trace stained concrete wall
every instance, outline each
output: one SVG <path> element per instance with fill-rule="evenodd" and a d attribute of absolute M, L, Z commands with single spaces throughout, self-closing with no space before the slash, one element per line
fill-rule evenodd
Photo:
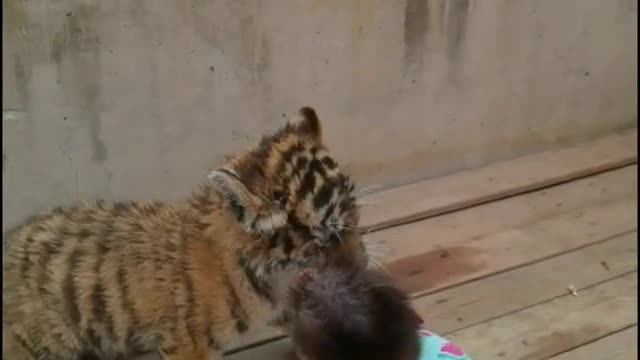
<path fill-rule="evenodd" d="M 98 197 L 175 199 L 186 195 L 224 155 L 242 148 L 281 125 L 284 117 L 303 105 L 315 105 L 324 122 L 326 141 L 339 161 L 363 184 L 396 184 L 530 153 L 637 123 L 637 1 L 627 0 L 366 0 L 3 0 L 3 230 L 39 207 Z"/>

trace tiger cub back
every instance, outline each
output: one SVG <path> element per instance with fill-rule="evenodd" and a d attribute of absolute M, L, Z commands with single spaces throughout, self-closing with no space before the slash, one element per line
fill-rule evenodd
<path fill-rule="evenodd" d="M 104 358 L 129 358 L 137 352 L 158 351 L 167 359 L 206 359 L 219 353 L 231 341 L 255 326 L 264 325 L 282 304 L 283 294 L 289 283 L 287 274 L 328 265 L 358 267 L 367 264 L 367 254 L 357 230 L 359 216 L 352 181 L 341 171 L 322 143 L 320 123 L 313 108 L 302 108 L 299 122 L 289 123 L 273 135 L 265 136 L 257 147 L 229 158 L 221 167 L 211 172 L 208 181 L 182 203 L 98 202 L 55 209 L 32 217 L 5 235 L 3 262 L 3 357 L 10 359 L 74 359 L 89 353 Z"/>

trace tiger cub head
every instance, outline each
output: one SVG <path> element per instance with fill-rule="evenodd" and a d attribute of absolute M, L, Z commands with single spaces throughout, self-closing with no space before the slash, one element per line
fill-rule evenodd
<path fill-rule="evenodd" d="M 257 147 L 247 152 L 229 157 L 223 166 L 211 172 L 208 177 L 226 200 L 235 217 L 244 230 L 260 240 L 247 249 L 245 256 L 265 273 L 291 266 L 302 268 L 329 264 L 349 266 L 366 266 L 368 257 L 357 227 L 359 220 L 359 212 L 354 191 L 354 185 L 349 176 L 341 172 L 336 161 L 330 156 L 322 142 L 321 125 L 314 109 L 306 107 L 299 110 L 300 120 L 287 124 L 273 135 L 265 136 Z"/>

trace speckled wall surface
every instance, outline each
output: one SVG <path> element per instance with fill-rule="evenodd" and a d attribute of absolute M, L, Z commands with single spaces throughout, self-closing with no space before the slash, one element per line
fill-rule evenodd
<path fill-rule="evenodd" d="M 302 105 L 314 105 L 324 121 L 326 141 L 338 159 L 364 184 L 392 185 L 514 157 L 637 123 L 637 2 L 629 0 L 397 0 L 108 0 L 3 0 L 3 230 L 38 208 L 98 197 L 177 199 L 187 194 L 223 156 L 256 141 L 263 132 L 274 130 Z"/>

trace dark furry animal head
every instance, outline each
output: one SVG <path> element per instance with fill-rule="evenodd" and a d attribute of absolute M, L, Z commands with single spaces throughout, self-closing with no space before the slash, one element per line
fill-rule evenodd
<path fill-rule="evenodd" d="M 303 276 L 290 293 L 291 308 L 290 312 L 291 335 L 301 357 L 310 360 L 416 360 L 419 355 L 419 338 L 417 332 L 421 321 L 411 307 L 407 296 L 400 290 L 394 287 L 382 273 L 371 270 L 357 271 L 346 271 L 334 268 L 330 268 L 324 271 Z"/>

